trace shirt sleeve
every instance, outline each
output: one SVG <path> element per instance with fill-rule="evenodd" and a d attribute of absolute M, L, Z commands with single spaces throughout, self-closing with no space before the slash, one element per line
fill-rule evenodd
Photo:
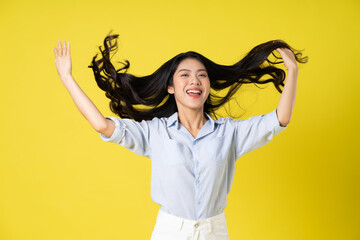
<path fill-rule="evenodd" d="M 236 159 L 240 158 L 241 156 L 254 150 L 264 145 L 272 140 L 273 136 L 277 135 L 288 127 L 286 126 L 281 126 L 277 117 L 277 109 L 275 109 L 269 113 L 251 117 L 246 120 L 237 120 L 235 131 L 236 142 L 235 149 Z"/>
<path fill-rule="evenodd" d="M 111 137 L 107 137 L 100 132 L 100 137 L 107 142 L 112 142 L 118 144 L 139 155 L 147 157 L 150 157 L 150 144 L 149 146 L 150 132 L 149 121 L 142 120 L 141 122 L 135 121 L 125 118 L 118 118 L 109 116 L 105 118 L 115 121 L 115 129 Z"/>

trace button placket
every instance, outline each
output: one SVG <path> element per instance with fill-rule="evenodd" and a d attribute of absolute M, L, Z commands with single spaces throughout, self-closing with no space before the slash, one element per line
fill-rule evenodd
<path fill-rule="evenodd" d="M 195 200 L 194 198 L 196 206 L 198 206 L 200 205 L 199 192 L 199 174 L 198 167 L 199 163 L 197 153 L 197 148 L 195 146 L 196 142 L 194 140 L 193 145 L 194 160 L 195 164 L 194 170 L 195 176 Z M 194 208 L 197 209 L 197 207 Z M 196 210 L 195 210 L 196 212 L 198 211 Z M 198 214 L 197 212 L 196 214 Z"/>

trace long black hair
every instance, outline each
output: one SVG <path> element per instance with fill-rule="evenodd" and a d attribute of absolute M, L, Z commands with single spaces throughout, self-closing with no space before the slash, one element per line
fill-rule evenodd
<path fill-rule="evenodd" d="M 233 65 L 221 65 L 216 63 L 196 52 L 192 51 L 181 53 L 172 58 L 166 62 L 158 69 L 150 75 L 140 77 L 127 73 L 130 66 L 129 60 L 125 60 L 122 68 L 116 69 L 110 60 L 112 58 L 111 53 L 115 54 L 118 48 L 117 42 L 118 34 L 109 35 L 110 33 L 104 38 L 104 50 L 99 46 L 102 58 L 96 61 L 97 53 L 93 58 L 90 66 L 93 70 L 97 84 L 105 93 L 106 97 L 111 100 L 109 104 L 111 111 L 121 118 L 129 118 L 138 121 L 171 116 L 177 109 L 174 95 L 167 92 L 167 86 L 173 84 L 173 76 L 179 64 L 183 59 L 190 58 L 198 59 L 206 68 L 210 81 L 210 87 L 216 91 L 229 88 L 227 94 L 222 97 L 210 93 L 204 105 L 204 112 L 216 117 L 215 111 L 229 100 L 239 88 L 243 84 L 264 84 L 272 82 L 279 93 L 282 93 L 280 86 L 284 87 L 284 83 L 286 75 L 285 71 L 273 65 L 283 63 L 283 61 L 272 61 L 268 58 L 271 53 L 277 59 L 282 59 L 272 52 L 277 48 L 287 48 L 293 51 L 297 62 L 304 63 L 308 62 L 308 57 L 302 57 L 301 51 L 294 49 L 282 40 L 273 40 L 258 45 L 245 55 L 245 57 Z M 270 75 L 271 79 L 259 80 L 266 74 Z M 269 63 L 268 67 L 263 64 L 265 61 Z"/>

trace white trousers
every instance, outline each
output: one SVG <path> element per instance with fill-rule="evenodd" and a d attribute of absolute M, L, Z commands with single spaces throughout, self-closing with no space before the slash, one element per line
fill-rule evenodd
<path fill-rule="evenodd" d="M 202 219 L 197 221 L 193 220 L 185 219 L 169 214 L 165 212 L 160 209 L 157 217 L 155 226 L 151 236 L 151 240 L 216 240 L 229 240 L 228 229 L 227 229 L 225 213 L 223 212 L 220 214 L 206 219 Z"/>

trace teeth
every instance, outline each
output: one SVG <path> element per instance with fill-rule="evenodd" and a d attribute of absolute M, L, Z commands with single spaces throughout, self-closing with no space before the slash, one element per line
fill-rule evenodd
<path fill-rule="evenodd" d="M 196 93 L 200 94 L 201 92 L 202 91 L 194 90 L 188 90 L 187 93 L 191 92 L 192 93 Z"/>

